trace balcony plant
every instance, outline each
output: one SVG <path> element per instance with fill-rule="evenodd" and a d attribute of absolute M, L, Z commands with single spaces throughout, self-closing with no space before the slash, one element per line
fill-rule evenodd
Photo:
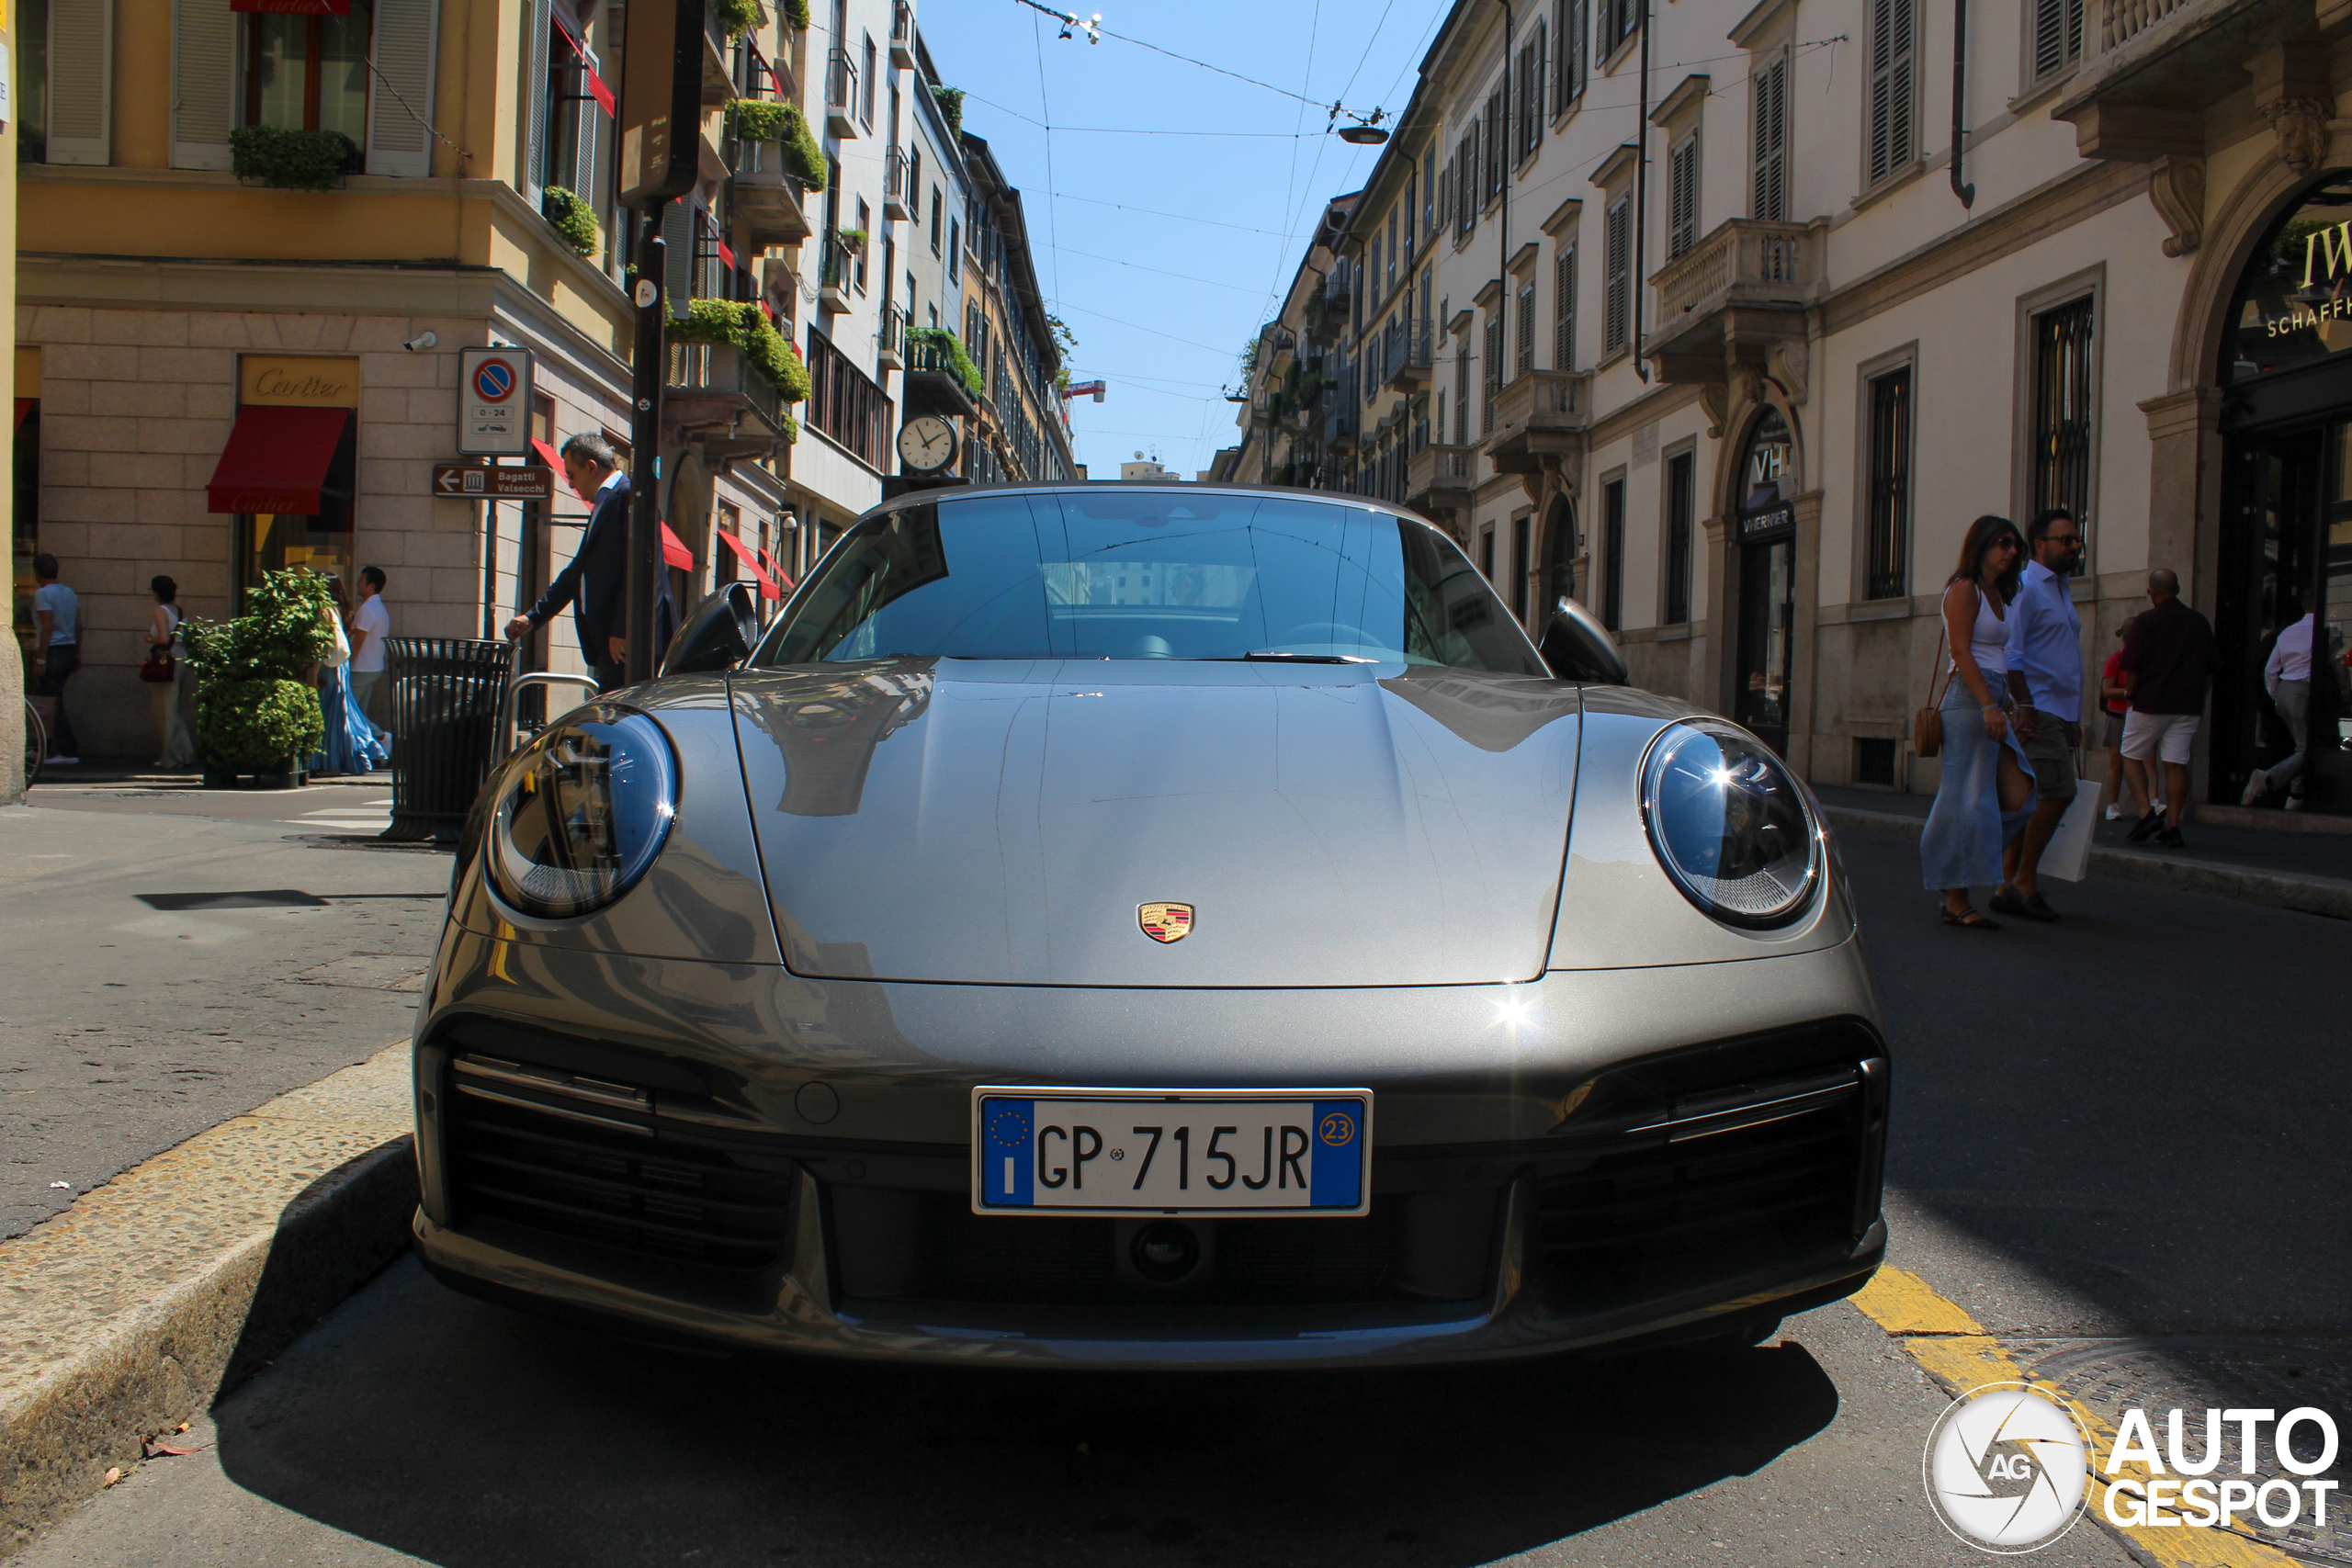
<path fill-rule="evenodd" d="M 243 126 L 230 130 L 233 173 L 241 180 L 285 190 L 324 191 L 339 187 L 344 175 L 360 167 L 358 146 L 340 131 L 292 130 L 269 126 Z"/>
<path fill-rule="evenodd" d="M 951 130 L 961 135 L 965 93 L 964 89 L 935 85 L 933 90 L 935 101 Z"/>
<path fill-rule="evenodd" d="M 720 23 L 726 38 L 731 42 L 758 26 L 762 18 L 762 7 L 758 0 L 714 0 L 715 18 Z"/>
<path fill-rule="evenodd" d="M 843 229 L 837 231 L 836 236 L 842 245 L 854 254 L 863 254 L 866 248 L 868 238 L 866 231 L 860 229 Z"/>
<path fill-rule="evenodd" d="M 910 345 L 931 348 L 945 360 L 966 389 L 976 401 L 984 398 L 984 384 L 982 377 L 958 337 L 950 330 L 939 327 L 917 327 L 910 330 L 908 336 Z"/>
<path fill-rule="evenodd" d="M 786 171 L 811 191 L 822 191 L 827 185 L 827 168 L 823 153 L 800 108 L 791 104 L 738 98 L 728 103 L 729 130 L 738 140 L 770 143 L 781 149 Z"/>
<path fill-rule="evenodd" d="M 809 374 L 797 348 L 775 329 L 757 302 L 696 299 L 691 301 L 689 317 L 668 323 L 671 341 L 729 346 L 739 349 L 752 367 L 775 385 L 785 402 L 805 401 L 810 391 Z"/>
<path fill-rule="evenodd" d="M 199 675 L 194 738 L 198 758 L 209 773 L 299 773 L 323 736 L 323 722 L 315 690 L 301 677 L 333 645 L 328 618 L 336 612 L 325 579 L 302 570 L 270 570 L 246 593 L 246 612 L 225 623 L 191 617 L 181 631 L 189 664 Z"/>
<path fill-rule="evenodd" d="M 580 256 L 594 257 L 599 250 L 601 233 L 594 211 L 586 199 L 566 187 L 549 185 L 542 190 L 542 214 Z"/>
<path fill-rule="evenodd" d="M 781 9 L 790 28 L 796 31 L 806 31 L 811 25 L 811 13 L 807 0 L 782 0 Z"/>

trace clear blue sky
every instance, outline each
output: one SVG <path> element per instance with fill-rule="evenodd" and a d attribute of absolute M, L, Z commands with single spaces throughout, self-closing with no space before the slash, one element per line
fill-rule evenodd
<path fill-rule="evenodd" d="M 1241 434 L 1219 388 L 1238 379 L 1238 354 L 1275 306 L 1326 199 L 1359 186 L 1380 152 L 1327 135 L 1327 111 L 1107 35 L 1099 45 L 1058 39 L 1059 24 L 1016 0 L 920 0 L 918 23 L 944 84 L 966 89 L 965 129 L 989 141 L 1007 177 L 1022 190 L 1042 289 L 1079 339 L 1071 378 L 1109 381 L 1108 401 L 1075 400 L 1071 423 L 1078 458 L 1099 477 L 1142 448 L 1188 478 Z M 1103 28 L 1330 104 L 1399 113 L 1446 4 L 1432 0 L 1085 0 L 1081 15 L 1101 10 Z"/>

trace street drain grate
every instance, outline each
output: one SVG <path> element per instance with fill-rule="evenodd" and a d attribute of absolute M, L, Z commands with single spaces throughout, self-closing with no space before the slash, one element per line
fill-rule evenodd
<path fill-rule="evenodd" d="M 2340 1419 L 2352 1406 L 2352 1346 L 2341 1340 L 2256 1339 L 2181 1335 L 2129 1339 L 2029 1341 L 2016 1347 L 2017 1357 L 2034 1377 L 2055 1384 L 2113 1427 L 2126 1409 L 2145 1411 L 2163 1452 L 2170 1410 L 2181 1410 L 2188 1452 L 2201 1453 L 2206 1409 L 2268 1409 L 2279 1415 L 2308 1404 Z M 2325 1525 L 2314 1525 L 2308 1492 L 2294 1524 L 2274 1528 L 2251 1516 L 2233 1520 L 2233 1530 L 2305 1561 L 2352 1568 L 2352 1523 L 2344 1517 L 2352 1489 L 2352 1455 L 2339 1454 L 2338 1462 L 2320 1478 L 2295 1475 L 2278 1464 L 2269 1424 L 2257 1427 L 2255 1472 L 2248 1477 L 2239 1470 L 2238 1426 L 2224 1423 L 2224 1463 L 2213 1474 L 2251 1481 L 2257 1488 L 2267 1480 L 2335 1479 L 2340 1489 L 2329 1494 Z M 2306 1422 L 2295 1433 L 2296 1454 L 2306 1462 L 2317 1455 L 2318 1431 Z"/>
<path fill-rule="evenodd" d="M 302 907 L 325 907 L 329 902 L 326 898 L 294 889 L 256 890 L 145 894 L 137 896 L 141 901 L 158 910 L 181 911 L 213 909 Z"/>

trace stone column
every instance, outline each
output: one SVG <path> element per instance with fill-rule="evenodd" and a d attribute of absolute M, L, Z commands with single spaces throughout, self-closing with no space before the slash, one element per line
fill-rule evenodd
<path fill-rule="evenodd" d="M 1819 614 L 1820 533 L 1823 491 L 1815 489 L 1799 494 L 1791 500 L 1795 522 L 1793 604 L 1793 622 L 1791 630 L 1788 763 L 1803 777 L 1814 778 L 1814 717 L 1817 705 L 1818 673 L 1815 667 Z"/>
<path fill-rule="evenodd" d="M 2218 578 L 2222 504 L 2222 442 L 2218 427 L 2222 394 L 2217 388 L 2198 387 L 2162 395 L 2138 403 L 2146 419 L 2152 448 L 2148 557 L 2140 568 L 2169 567 L 2179 574 L 2183 599 L 2211 615 Z M 2111 559 L 2102 547 L 2092 565 L 2100 576 L 2127 569 L 2127 564 Z"/>

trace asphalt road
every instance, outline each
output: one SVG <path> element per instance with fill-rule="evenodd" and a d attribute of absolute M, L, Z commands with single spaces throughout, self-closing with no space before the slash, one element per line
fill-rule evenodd
<path fill-rule="evenodd" d="M 1877 1327 L 1844 1303 L 1791 1320 L 1770 1344 L 1748 1351 L 1374 1374 L 1174 1378 L 937 1371 L 684 1355 L 526 1319 L 447 1292 L 402 1261 L 215 1410 L 193 1456 L 148 1462 L 24 1554 L 26 1565 L 430 1562 L 454 1568 L 662 1563 L 1250 1564 L 1981 1563 L 1984 1556 L 1942 1531 L 1919 1496 L 1920 1445 L 1945 1399 Z M 2348 1060 L 2336 1022 L 2352 925 L 2142 886 L 2096 884 L 2053 892 L 2064 922 L 1986 935 L 1941 928 L 1904 845 L 1858 839 L 1846 846 L 1898 1054 L 1890 1201 L 1896 1258 L 2006 1338 L 2079 1356 L 2128 1348 L 2158 1389 L 2216 1343 L 2292 1348 L 2295 1379 L 2256 1403 L 2286 1404 L 2346 1386 L 2341 1223 Z M 2052 1567 L 2127 1562 L 2118 1541 L 2089 1520 L 2034 1561 Z"/>
<path fill-rule="evenodd" d="M 156 1153 L 285 1091 L 357 1061 L 408 1032 L 447 896 L 448 859 L 438 852 L 350 847 L 389 822 L 389 788 L 378 781 L 276 793 L 40 784 L 29 805 L 0 809 L 0 943 L 9 981 L 0 1020 L 0 1235 L 16 1235 L 70 1204 L 74 1195 Z"/>

